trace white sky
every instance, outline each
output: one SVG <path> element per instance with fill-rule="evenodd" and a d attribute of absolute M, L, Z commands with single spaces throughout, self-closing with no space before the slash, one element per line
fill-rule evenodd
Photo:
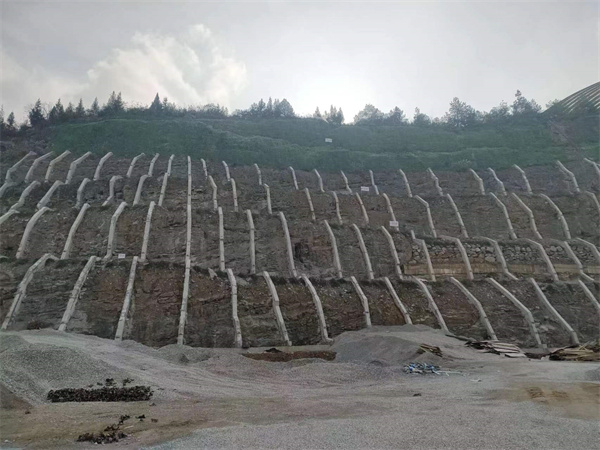
<path fill-rule="evenodd" d="M 157 91 L 180 105 L 219 102 L 231 109 L 246 108 L 261 97 L 288 98 L 298 114 L 311 114 L 318 105 L 322 110 L 332 104 L 343 107 L 347 123 L 368 102 L 385 111 L 399 105 L 411 118 L 415 107 L 432 116 L 442 116 L 454 95 L 481 110 L 487 110 L 505 100 L 510 103 L 517 88 L 543 105 L 550 100 L 564 97 L 599 80 L 599 2 L 359 2 L 163 2 L 49 1 L 42 3 L 1 1 L 1 100 L 6 115 L 13 110 L 19 118 L 38 97 L 51 104 L 60 97 L 65 104 L 82 96 L 87 107 L 96 95 L 103 104 L 112 90 L 121 91 L 126 102 L 149 104 Z"/>

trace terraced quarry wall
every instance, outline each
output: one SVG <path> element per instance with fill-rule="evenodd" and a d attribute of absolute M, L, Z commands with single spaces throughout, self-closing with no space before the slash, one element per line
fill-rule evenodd
<path fill-rule="evenodd" d="M 494 171 L 335 173 L 264 169 L 164 155 L 142 155 L 132 158 L 63 155 L 7 154 L 3 155 L 1 171 L 4 183 L 0 191 L 0 301 L 3 329 L 54 328 L 108 338 L 131 339 L 156 347 L 179 342 L 195 346 L 262 346 L 319 343 L 342 332 L 375 325 L 424 324 L 471 338 L 495 337 L 525 346 L 557 346 L 598 337 L 600 258 L 600 167 L 591 161 Z"/>

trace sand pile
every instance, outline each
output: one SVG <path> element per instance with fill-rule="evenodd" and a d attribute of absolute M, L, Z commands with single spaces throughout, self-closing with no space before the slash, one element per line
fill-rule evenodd
<path fill-rule="evenodd" d="M 337 352 L 336 362 L 352 362 L 360 364 L 370 364 L 384 366 L 400 366 L 412 362 L 426 362 L 438 365 L 446 364 L 455 359 L 471 358 L 475 355 L 472 350 L 465 348 L 463 341 L 447 336 L 441 331 L 422 325 L 406 325 L 390 327 L 377 327 L 356 331 L 343 333 L 336 338 L 331 350 Z M 442 350 L 442 357 L 429 352 L 423 352 L 419 350 L 421 343 L 438 347 Z"/>

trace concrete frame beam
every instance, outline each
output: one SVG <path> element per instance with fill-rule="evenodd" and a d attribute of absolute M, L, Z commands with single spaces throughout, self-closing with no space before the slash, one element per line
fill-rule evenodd
<path fill-rule="evenodd" d="M 557 215 L 561 225 L 565 239 L 569 240 L 571 239 L 571 235 L 569 227 L 561 210 L 548 196 L 544 194 L 538 195 L 542 198 L 550 205 Z"/>
<path fill-rule="evenodd" d="M 126 323 L 128 317 L 133 295 L 134 284 L 138 260 L 138 256 L 134 256 L 132 260 L 128 282 L 124 299 L 122 308 L 118 322 L 115 337 L 114 339 L 117 341 L 122 341 Z"/>
<path fill-rule="evenodd" d="M 484 184 L 482 178 L 472 169 L 468 169 L 471 174 L 475 180 L 477 184 L 480 195 L 484 195 L 486 194 Z"/>
<path fill-rule="evenodd" d="M 486 281 L 496 288 L 502 295 L 513 303 L 520 311 L 525 319 L 528 323 L 530 330 L 530 332 L 536 343 L 539 348 L 546 348 L 546 345 L 542 343 L 532 314 L 530 310 L 522 303 L 509 291 L 503 286 L 493 278 L 487 278 Z"/>
<path fill-rule="evenodd" d="M 26 296 L 27 288 L 33 277 L 37 271 L 43 268 L 48 260 L 57 260 L 58 258 L 50 253 L 46 253 L 30 266 L 19 285 L 12 303 L 7 313 L 0 329 L 6 331 L 18 313 L 21 305 Z"/>
<path fill-rule="evenodd" d="M 383 279 L 390 294 L 396 306 L 400 311 L 404 319 L 406 324 L 412 324 L 412 320 L 407 309 L 398 296 L 391 282 L 388 277 L 384 277 Z"/>
<path fill-rule="evenodd" d="M 286 346 L 290 346 L 293 344 L 289 338 L 287 330 L 283 316 L 281 312 L 280 305 L 279 297 L 274 284 L 268 272 L 264 270 L 263 276 L 267 284 L 271 296 L 274 314 L 276 321 L 281 337 L 283 341 Z"/>
<path fill-rule="evenodd" d="M 537 297 L 540 302 L 553 317 L 560 323 L 564 330 L 568 332 L 570 336 L 571 344 L 575 345 L 579 345 L 580 342 L 576 332 L 574 330 L 568 323 L 553 306 L 549 301 L 543 292 L 534 278 L 527 279 L 534 288 Z"/>
<path fill-rule="evenodd" d="M 126 176 L 128 178 L 130 178 L 133 172 L 135 166 L 137 162 L 141 157 L 145 156 L 145 153 L 141 153 L 133 158 L 128 169 Z"/>
<path fill-rule="evenodd" d="M 307 200 L 311 216 L 311 219 L 313 222 L 316 221 L 316 218 L 313 204 L 310 192 L 308 188 L 305 188 L 304 190 Z"/>
<path fill-rule="evenodd" d="M 407 177 L 405 173 L 402 169 L 399 169 L 399 172 L 403 180 L 406 191 L 409 198 L 412 198 L 413 196 L 411 189 L 410 184 Z"/>
<path fill-rule="evenodd" d="M 12 178 L 12 174 L 30 157 L 36 155 L 36 153 L 32 151 L 30 151 L 18 161 L 10 167 L 7 171 L 5 175 L 5 184 L 7 183 L 11 183 L 13 182 Z"/>
<path fill-rule="evenodd" d="M 506 196 L 507 194 L 504 183 L 499 179 L 494 169 L 490 168 L 486 169 L 488 170 L 494 179 L 498 186 L 502 195 Z"/>
<path fill-rule="evenodd" d="M 209 174 L 208 179 L 212 189 L 212 196 L 213 208 L 216 212 L 217 211 L 218 205 L 218 191 L 217 186 L 212 176 L 210 175 Z"/>
<path fill-rule="evenodd" d="M 332 247 L 332 253 L 333 257 L 334 269 L 336 270 L 338 279 L 342 279 L 342 271 L 337 244 L 337 241 L 333 232 L 327 220 L 324 220 L 323 222 L 329 235 Z"/>
<path fill-rule="evenodd" d="M 113 152 L 109 152 L 103 156 L 99 161 L 97 166 L 93 177 L 93 181 L 98 181 L 100 178 L 102 169 L 106 161 L 113 156 Z"/>
<path fill-rule="evenodd" d="M 158 206 L 162 207 L 164 202 L 164 199 L 166 194 L 166 190 L 170 176 L 170 172 L 168 170 L 164 175 L 158 202 Z"/>
<path fill-rule="evenodd" d="M 69 322 L 74 312 L 81 293 L 81 290 L 91 270 L 99 258 L 93 254 L 88 260 L 86 264 L 80 273 L 76 282 L 71 292 L 68 303 L 64 312 L 59 326 L 58 331 L 65 332 Z"/>
<path fill-rule="evenodd" d="M 371 181 L 371 185 L 376 195 L 380 195 L 379 190 L 375 182 L 374 175 L 372 170 L 369 170 L 370 179 Z"/>
<path fill-rule="evenodd" d="M 318 183 L 319 191 L 323 193 L 324 192 L 323 181 L 321 176 L 317 169 L 313 169 L 314 172 L 317 178 Z"/>
<path fill-rule="evenodd" d="M 600 321 L 600 304 L 588 287 L 585 284 L 582 280 L 578 280 L 578 283 L 584 292 L 585 295 L 595 308 L 599 316 L 598 318 Z"/>
<path fill-rule="evenodd" d="M 293 183 L 295 190 L 299 190 L 298 184 L 295 171 L 292 166 L 289 166 L 288 168 L 291 172 Z"/>
<path fill-rule="evenodd" d="M 147 216 L 146 216 L 144 232 L 143 236 L 143 240 L 140 257 L 140 262 L 145 264 L 147 257 L 147 253 L 151 228 L 151 224 L 153 213 L 155 206 L 155 202 L 151 201 L 148 208 Z"/>
<path fill-rule="evenodd" d="M 44 207 L 48 204 L 54 193 L 60 186 L 64 184 L 62 181 L 56 180 L 36 206 L 37 209 L 40 209 Z"/>
<path fill-rule="evenodd" d="M 397 224 L 397 220 L 390 200 L 387 194 L 383 193 L 382 195 L 386 203 L 386 207 L 389 215 L 390 215 L 390 222 L 396 222 Z M 390 228 L 399 231 L 399 226 L 394 226 L 390 225 Z"/>
<path fill-rule="evenodd" d="M 367 248 L 366 247 L 362 234 L 360 230 L 356 224 L 352 224 L 351 226 L 355 233 L 358 241 L 361 252 L 362 253 L 369 281 L 374 279 L 374 274 L 371 263 Z"/>
<path fill-rule="evenodd" d="M 188 155 L 187 159 L 188 163 L 188 178 L 187 201 L 186 210 L 187 214 L 186 227 L 186 246 L 184 283 L 182 295 L 182 300 L 178 330 L 177 345 L 184 345 L 184 338 L 185 326 L 187 319 L 187 311 L 189 296 L 191 272 L 191 250 L 192 228 L 192 210 L 191 206 L 192 184 L 192 172 L 191 159 Z"/>
<path fill-rule="evenodd" d="M 529 220 L 531 230 L 536 239 L 543 240 L 543 238 L 539 232 L 537 228 L 536 222 L 533 213 L 529 207 L 523 202 L 517 194 L 513 192 L 511 195 L 517 202 L 521 208 L 526 214 Z"/>
<path fill-rule="evenodd" d="M 524 238 L 523 240 L 531 245 L 537 249 L 540 255 L 546 264 L 550 275 L 552 279 L 556 282 L 560 281 L 556 271 L 542 244 L 539 243 L 530 239 Z"/>
<path fill-rule="evenodd" d="M 107 252 L 104 258 L 106 260 L 111 258 L 113 254 L 116 235 L 116 228 L 118 219 L 127 205 L 127 202 L 121 202 L 111 218 L 107 246 Z"/>
<path fill-rule="evenodd" d="M 237 348 L 242 348 L 243 344 L 241 328 L 238 313 L 238 300 L 237 285 L 237 281 L 233 273 L 232 269 L 227 269 L 228 280 L 231 287 L 231 296 L 232 314 L 232 318 L 234 326 L 234 346 Z"/>
<path fill-rule="evenodd" d="M 369 218 L 360 194 L 356 191 L 355 196 L 359 205 L 365 224 L 365 226 L 369 226 Z"/>
<path fill-rule="evenodd" d="M 141 196 L 143 189 L 144 184 L 146 180 L 146 179 L 150 177 L 146 174 L 144 174 L 139 179 L 137 188 L 133 203 L 133 207 L 134 206 L 138 205 L 141 199 Z"/>
<path fill-rule="evenodd" d="M 488 193 L 494 200 L 496 204 L 501 210 L 505 219 L 510 239 L 517 240 L 517 236 L 515 232 L 507 209 L 503 202 L 493 193 Z"/>
<path fill-rule="evenodd" d="M 259 167 L 255 162 L 253 165 L 255 168 L 257 173 L 258 181 L 258 185 L 261 186 L 263 185 L 262 179 L 262 175 L 261 171 Z"/>
<path fill-rule="evenodd" d="M 333 339 L 329 338 L 326 322 L 322 305 L 320 298 L 317 292 L 309 278 L 308 278 L 304 273 L 301 277 L 309 291 L 313 300 L 317 314 L 319 326 L 321 337 L 321 341 L 326 344 L 330 344 L 333 343 Z"/>
<path fill-rule="evenodd" d="M 430 281 L 435 282 L 436 278 L 433 270 L 433 266 L 431 260 L 427 246 L 424 240 L 413 237 L 413 239 L 421 248 L 425 257 L 426 263 L 426 265 L 430 279 Z"/>
<path fill-rule="evenodd" d="M 226 176 L 226 180 L 229 181 L 231 180 L 231 178 L 228 164 L 224 161 L 222 161 L 223 166 L 225 171 Z"/>
<path fill-rule="evenodd" d="M 49 211 L 49 207 L 42 207 L 31 217 L 27 223 L 18 248 L 16 255 L 16 259 L 23 259 L 29 242 L 29 237 L 33 229 L 38 221 L 45 212 Z"/>
<path fill-rule="evenodd" d="M 235 180 L 232 178 L 230 178 L 231 187 L 232 187 L 233 206 L 234 212 L 239 212 L 238 201 L 237 188 Z"/>
<path fill-rule="evenodd" d="M 89 178 L 84 178 L 78 188 L 77 193 L 77 198 L 75 208 L 78 209 L 81 207 L 83 200 L 83 195 L 85 188 L 91 181 Z"/>
<path fill-rule="evenodd" d="M 93 154 L 90 152 L 86 152 L 85 154 L 73 161 L 70 165 L 64 184 L 70 184 L 77 168 L 81 163 L 82 162 L 90 156 Z"/>
<path fill-rule="evenodd" d="M 45 182 L 49 182 L 50 181 L 50 177 L 53 171 L 55 165 L 67 157 L 71 154 L 71 152 L 67 150 L 57 157 L 50 161 L 50 162 L 45 175 Z"/>
<path fill-rule="evenodd" d="M 24 181 L 25 183 L 29 183 L 30 182 L 34 172 L 38 165 L 45 160 L 50 158 L 54 153 L 55 152 L 50 152 L 46 154 L 39 157 L 34 160 L 25 177 Z"/>
<path fill-rule="evenodd" d="M 347 192 L 352 193 L 352 190 L 349 185 L 347 177 L 343 171 L 340 171 L 344 184 L 345 188 Z"/>
<path fill-rule="evenodd" d="M 84 218 L 85 214 L 87 210 L 90 206 L 87 202 L 81 208 L 69 231 L 62 253 L 60 259 L 63 260 L 69 258 L 74 237 L 78 229 Z"/>
<path fill-rule="evenodd" d="M 372 328 L 369 305 L 368 300 L 357 280 L 354 276 L 351 276 L 350 279 L 351 282 L 354 287 L 357 294 L 358 295 L 362 305 L 365 323 L 366 328 Z"/>
<path fill-rule="evenodd" d="M 15 209 L 11 209 L 8 211 L 0 217 L 0 225 L 7 221 L 12 215 L 19 214 L 19 211 Z"/>
<path fill-rule="evenodd" d="M 476 297 L 457 279 L 453 277 L 450 277 L 450 282 L 456 286 L 465 296 L 472 305 L 477 309 L 479 316 L 481 322 L 484 327 L 489 338 L 493 340 L 498 340 L 498 339 L 492 326 L 482 305 Z"/>
<path fill-rule="evenodd" d="M 332 195 L 334 199 L 336 215 L 337 220 L 339 225 L 343 225 L 343 222 L 340 210 L 339 201 L 337 194 L 335 191 L 331 191 Z"/>
<path fill-rule="evenodd" d="M 282 226 L 286 243 L 287 252 L 289 269 L 291 274 L 296 279 L 298 276 L 293 256 L 293 252 L 290 235 L 286 219 L 284 213 L 280 211 L 279 216 Z"/>
<path fill-rule="evenodd" d="M 396 274 L 401 280 L 403 276 L 400 263 L 399 257 L 392 236 L 387 229 L 383 226 L 380 227 L 387 240 L 389 245 L 391 255 L 394 262 L 395 270 Z"/>
<path fill-rule="evenodd" d="M 489 243 L 493 246 L 495 255 L 497 259 L 501 266 L 502 272 L 505 276 L 512 280 L 518 280 L 518 278 L 508 270 L 508 266 L 504 257 L 503 252 L 497 240 L 492 239 L 487 237 L 479 236 L 474 238 L 477 240 L 481 240 L 485 241 Z"/>
<path fill-rule="evenodd" d="M 472 268 L 467 254 L 463 244 L 459 238 L 448 236 L 441 236 L 439 237 L 445 240 L 454 243 L 458 249 L 460 254 L 461 254 L 461 258 L 465 267 L 466 275 L 467 279 L 471 281 L 474 279 Z"/>
<path fill-rule="evenodd" d="M 423 293 L 426 297 L 428 301 L 430 307 L 441 329 L 446 333 L 450 333 L 450 332 L 441 313 L 430 292 L 427 286 L 423 281 L 416 277 L 414 277 L 414 280 L 420 288 Z"/>
<path fill-rule="evenodd" d="M 532 190 L 529 181 L 525 172 L 525 171 L 515 164 L 513 164 L 512 167 L 517 170 L 520 174 L 524 182 L 526 187 L 526 191 L 527 195 L 532 195 Z"/>
<path fill-rule="evenodd" d="M 464 223 L 461 215 L 452 197 L 449 193 L 445 194 L 445 195 L 449 202 L 454 213 L 460 228 L 462 237 L 466 239 L 470 238 L 469 237 L 467 230 Z"/>
<path fill-rule="evenodd" d="M 262 184 L 265 189 L 266 194 L 267 210 L 268 214 L 271 215 L 273 214 L 272 207 L 270 191 L 270 187 L 266 184 Z"/>
<path fill-rule="evenodd" d="M 576 178 L 573 172 L 569 170 L 565 167 L 561 161 L 557 160 L 556 163 L 559 169 L 567 178 L 570 182 L 572 186 L 575 193 L 579 193 L 580 189 Z"/>
<path fill-rule="evenodd" d="M 437 233 L 434 224 L 430 208 L 429 203 L 416 194 L 414 197 L 417 200 L 425 207 L 426 211 L 427 219 L 430 230 L 431 233 L 434 238 L 437 238 Z"/>
<path fill-rule="evenodd" d="M 147 174 L 148 177 L 153 177 L 154 170 L 155 164 L 160 155 L 158 154 L 160 153 L 156 153 L 152 159 L 150 163 L 149 168 Z"/>
<path fill-rule="evenodd" d="M 116 181 L 117 181 L 123 178 L 120 176 L 112 176 L 109 182 L 109 195 L 108 197 L 102 205 L 103 207 L 109 205 L 115 198 L 115 187 Z"/>
<path fill-rule="evenodd" d="M 224 219 L 222 207 L 218 207 L 217 211 L 218 215 L 219 242 L 219 270 L 224 273 L 226 268 L 225 266 L 225 262 L 224 239 Z"/>
<path fill-rule="evenodd" d="M 256 271 L 256 262 L 255 239 L 255 228 L 254 224 L 251 210 L 247 208 L 246 212 L 248 223 L 249 230 L 250 250 L 250 273 L 255 275 Z"/>
<path fill-rule="evenodd" d="M 34 188 L 41 185 L 40 181 L 35 180 L 37 181 L 32 181 L 24 190 L 21 194 L 19 199 L 16 203 L 11 206 L 10 210 L 16 210 L 22 207 L 24 204 L 27 198 L 31 192 Z"/>
<path fill-rule="evenodd" d="M 432 180 L 435 189 L 437 193 L 440 197 L 444 196 L 443 190 L 440 186 L 438 177 L 435 175 L 431 168 L 427 168 L 427 172 Z"/>

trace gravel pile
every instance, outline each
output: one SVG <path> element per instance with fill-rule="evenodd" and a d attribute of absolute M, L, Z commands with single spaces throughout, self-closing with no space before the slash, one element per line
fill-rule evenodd
<path fill-rule="evenodd" d="M 46 398 L 47 393 L 52 389 L 73 388 L 79 388 L 102 381 L 107 378 L 125 379 L 129 376 L 126 372 L 90 356 L 82 351 L 70 348 L 43 344 L 30 344 L 20 337 L 15 335 L 0 335 L 0 383 L 16 395 L 34 404 L 42 403 Z"/>

